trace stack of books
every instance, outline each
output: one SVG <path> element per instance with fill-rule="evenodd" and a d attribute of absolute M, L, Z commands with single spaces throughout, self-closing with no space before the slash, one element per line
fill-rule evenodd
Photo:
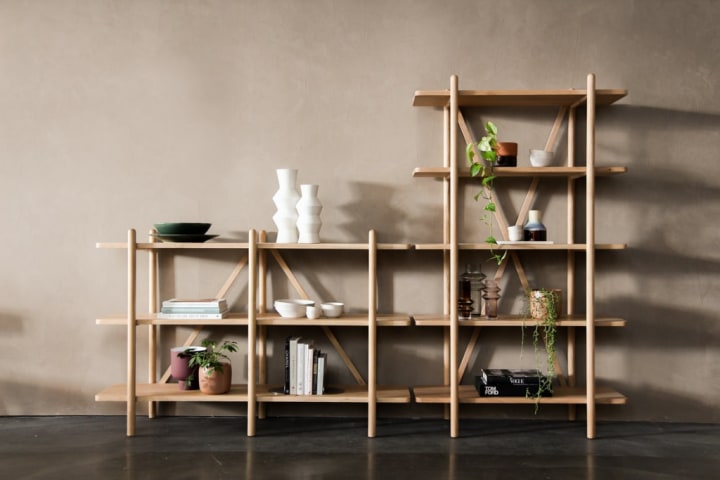
<path fill-rule="evenodd" d="M 314 347 L 314 343 L 297 336 L 291 336 L 286 339 L 285 348 L 284 393 L 295 395 L 322 395 L 325 391 L 325 372 L 327 360 L 327 354 Z"/>
<path fill-rule="evenodd" d="M 157 314 L 157 318 L 162 319 L 190 319 L 194 320 L 211 319 L 218 319 L 225 318 L 229 310 L 226 300 L 223 298 L 218 299 L 202 299 L 194 300 L 172 299 L 164 301 L 162 303 L 161 311 Z"/>
<path fill-rule="evenodd" d="M 533 397 L 537 396 L 541 383 L 546 384 L 552 380 L 548 377 L 543 375 L 536 369 L 481 369 L 481 375 L 476 376 L 476 380 L 475 385 L 479 395 L 482 397 Z M 552 392 L 544 388 L 541 392 L 541 396 L 552 396 Z"/>

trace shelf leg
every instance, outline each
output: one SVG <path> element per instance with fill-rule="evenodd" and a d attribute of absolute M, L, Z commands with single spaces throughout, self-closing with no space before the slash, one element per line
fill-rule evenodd
<path fill-rule="evenodd" d="M 367 384 L 368 398 L 368 437 L 373 439 L 376 435 L 377 393 L 377 328 L 376 324 L 377 318 L 377 255 L 376 232 L 371 229 L 369 233 L 368 276 L 368 380 Z"/>
<path fill-rule="evenodd" d="M 136 233 L 134 229 L 128 230 L 128 246 L 127 269 L 128 274 L 127 283 L 127 371 L 126 394 L 126 424 L 127 436 L 135 436 L 136 390 Z"/>
<path fill-rule="evenodd" d="M 252 229 L 249 232 L 249 247 L 248 256 L 249 260 L 248 287 L 248 335 L 247 346 L 248 350 L 247 415 L 247 436 L 251 437 L 255 435 L 256 409 L 256 354 L 257 288 L 257 240 L 256 231 Z"/>

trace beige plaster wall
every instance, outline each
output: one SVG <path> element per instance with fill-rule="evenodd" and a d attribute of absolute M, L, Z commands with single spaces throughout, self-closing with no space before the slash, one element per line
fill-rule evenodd
<path fill-rule="evenodd" d="M 598 310 L 629 319 L 628 328 L 598 332 L 598 377 L 631 397 L 627 407 L 600 407 L 599 418 L 719 422 L 720 322 L 718 219 L 720 214 L 719 34 L 720 4 L 712 0 L 384 1 L 76 0 L 0 1 L 0 200 L 3 232 L 0 251 L 0 415 L 108 414 L 125 412 L 123 405 L 94 403 L 94 393 L 124 379 L 124 328 L 94 326 L 95 317 L 124 309 L 125 277 L 123 251 L 96 250 L 96 241 L 124 241 L 128 227 L 144 236 L 155 221 L 212 221 L 212 232 L 231 240 L 251 228 L 271 230 L 276 167 L 298 167 L 301 183 L 319 183 L 326 241 L 364 241 L 368 228 L 376 228 L 382 241 L 438 241 L 440 188 L 434 181 L 411 179 L 412 168 L 441 162 L 441 113 L 410 106 L 414 90 L 448 88 L 450 74 L 459 74 L 461 89 L 584 88 L 586 73 L 596 72 L 599 88 L 627 88 L 631 94 L 619 105 L 598 114 L 598 163 L 628 165 L 629 174 L 598 184 L 598 241 L 629 242 L 628 251 L 599 255 Z M 439 254 L 415 252 L 381 255 L 381 311 L 431 312 L 441 308 Z M 412 385 L 440 382 L 441 333 L 433 329 L 406 328 L 381 331 L 379 376 L 382 382 Z M 366 298 L 363 256 L 321 257 L 296 253 L 288 257 L 316 298 L 343 298 L 351 308 L 361 309 Z M 164 259 L 163 295 L 214 295 L 232 268 L 234 259 L 215 254 Z M 544 142 L 555 112 L 488 112 L 473 118 L 477 125 L 491 115 L 504 134 L 520 139 L 521 152 Z M 485 365 L 518 366 L 532 359 L 518 357 L 518 332 L 492 332 L 473 360 L 474 372 Z M 244 406 L 166 406 L 166 413 L 244 414 Z M 562 200 L 541 200 L 551 233 L 564 235 Z M 363 332 L 342 329 L 338 334 L 362 367 L 365 348 Z M 380 415 L 437 415 L 436 408 L 413 405 L 380 409 Z M 287 330 L 271 332 L 271 377 L 279 379 L 279 345 Z M 531 271 L 536 282 L 562 277 L 562 270 L 543 263 Z M 270 414 L 324 414 L 326 408 L 276 406 Z M 533 415 L 529 409 L 468 410 L 471 415 Z M 163 348 L 183 340 L 188 329 L 162 332 Z M 228 295 L 239 311 L 245 306 L 243 281 Z M 477 228 L 468 194 L 466 231 L 471 236 Z M 335 356 L 333 375 L 342 382 L 351 380 Z M 271 295 L 289 295 L 288 287 L 274 277 Z M 520 294 L 516 279 L 504 285 L 507 300 Z M 241 331 L 215 330 L 212 335 L 245 340 Z M 243 350 L 234 359 L 240 382 L 246 360 Z M 363 415 L 363 408 L 337 407 L 332 413 Z M 142 282 L 138 301 L 144 309 L 147 286 Z M 320 332 L 303 330 L 303 334 L 322 340 Z M 140 255 L 141 279 L 147 257 Z M 549 406 L 547 415 L 563 415 Z"/>

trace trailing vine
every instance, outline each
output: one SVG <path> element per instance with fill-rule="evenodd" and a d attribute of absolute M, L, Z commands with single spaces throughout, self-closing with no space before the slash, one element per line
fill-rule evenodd
<path fill-rule="evenodd" d="M 539 289 L 528 292 L 530 305 L 530 316 L 534 321 L 534 325 L 532 335 L 534 352 L 539 380 L 538 390 L 534 393 L 527 389 L 526 398 L 535 398 L 535 414 L 539 410 L 539 399 L 546 393 L 552 394 L 553 390 L 552 384 L 556 354 L 556 343 L 559 297 L 557 291 L 544 289 Z M 523 345 L 524 343 L 524 327 L 523 329 Z"/>
<path fill-rule="evenodd" d="M 485 200 L 481 220 L 489 226 L 489 234 L 485 241 L 490 246 L 491 258 L 496 261 L 498 265 L 505 259 L 508 251 L 504 251 L 502 255 L 496 253 L 495 249 L 498 245 L 493 233 L 493 223 L 492 216 L 496 211 L 496 205 L 492 197 L 492 193 L 495 177 L 493 169 L 497 160 L 497 126 L 489 120 L 485 125 L 486 134 L 477 144 L 471 143 L 466 146 L 466 154 L 471 176 L 481 178 L 481 189 L 474 197 L 475 201 Z M 476 147 L 481 157 L 476 159 L 475 151 Z"/>

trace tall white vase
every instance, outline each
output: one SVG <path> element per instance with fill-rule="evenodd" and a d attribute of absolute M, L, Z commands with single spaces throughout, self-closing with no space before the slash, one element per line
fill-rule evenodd
<path fill-rule="evenodd" d="M 279 188 L 272 198 L 277 210 L 273 217 L 273 221 L 278 228 L 277 243 L 297 243 L 298 239 L 297 224 L 298 217 L 296 206 L 300 197 L 296 187 L 297 175 L 298 171 L 295 169 L 276 169 Z"/>
<path fill-rule="evenodd" d="M 301 197 L 296 207 L 298 215 L 297 225 L 299 233 L 299 238 L 298 243 L 320 243 L 319 233 L 322 225 L 320 214 L 323 208 L 318 196 L 319 185 L 301 184 Z"/>

